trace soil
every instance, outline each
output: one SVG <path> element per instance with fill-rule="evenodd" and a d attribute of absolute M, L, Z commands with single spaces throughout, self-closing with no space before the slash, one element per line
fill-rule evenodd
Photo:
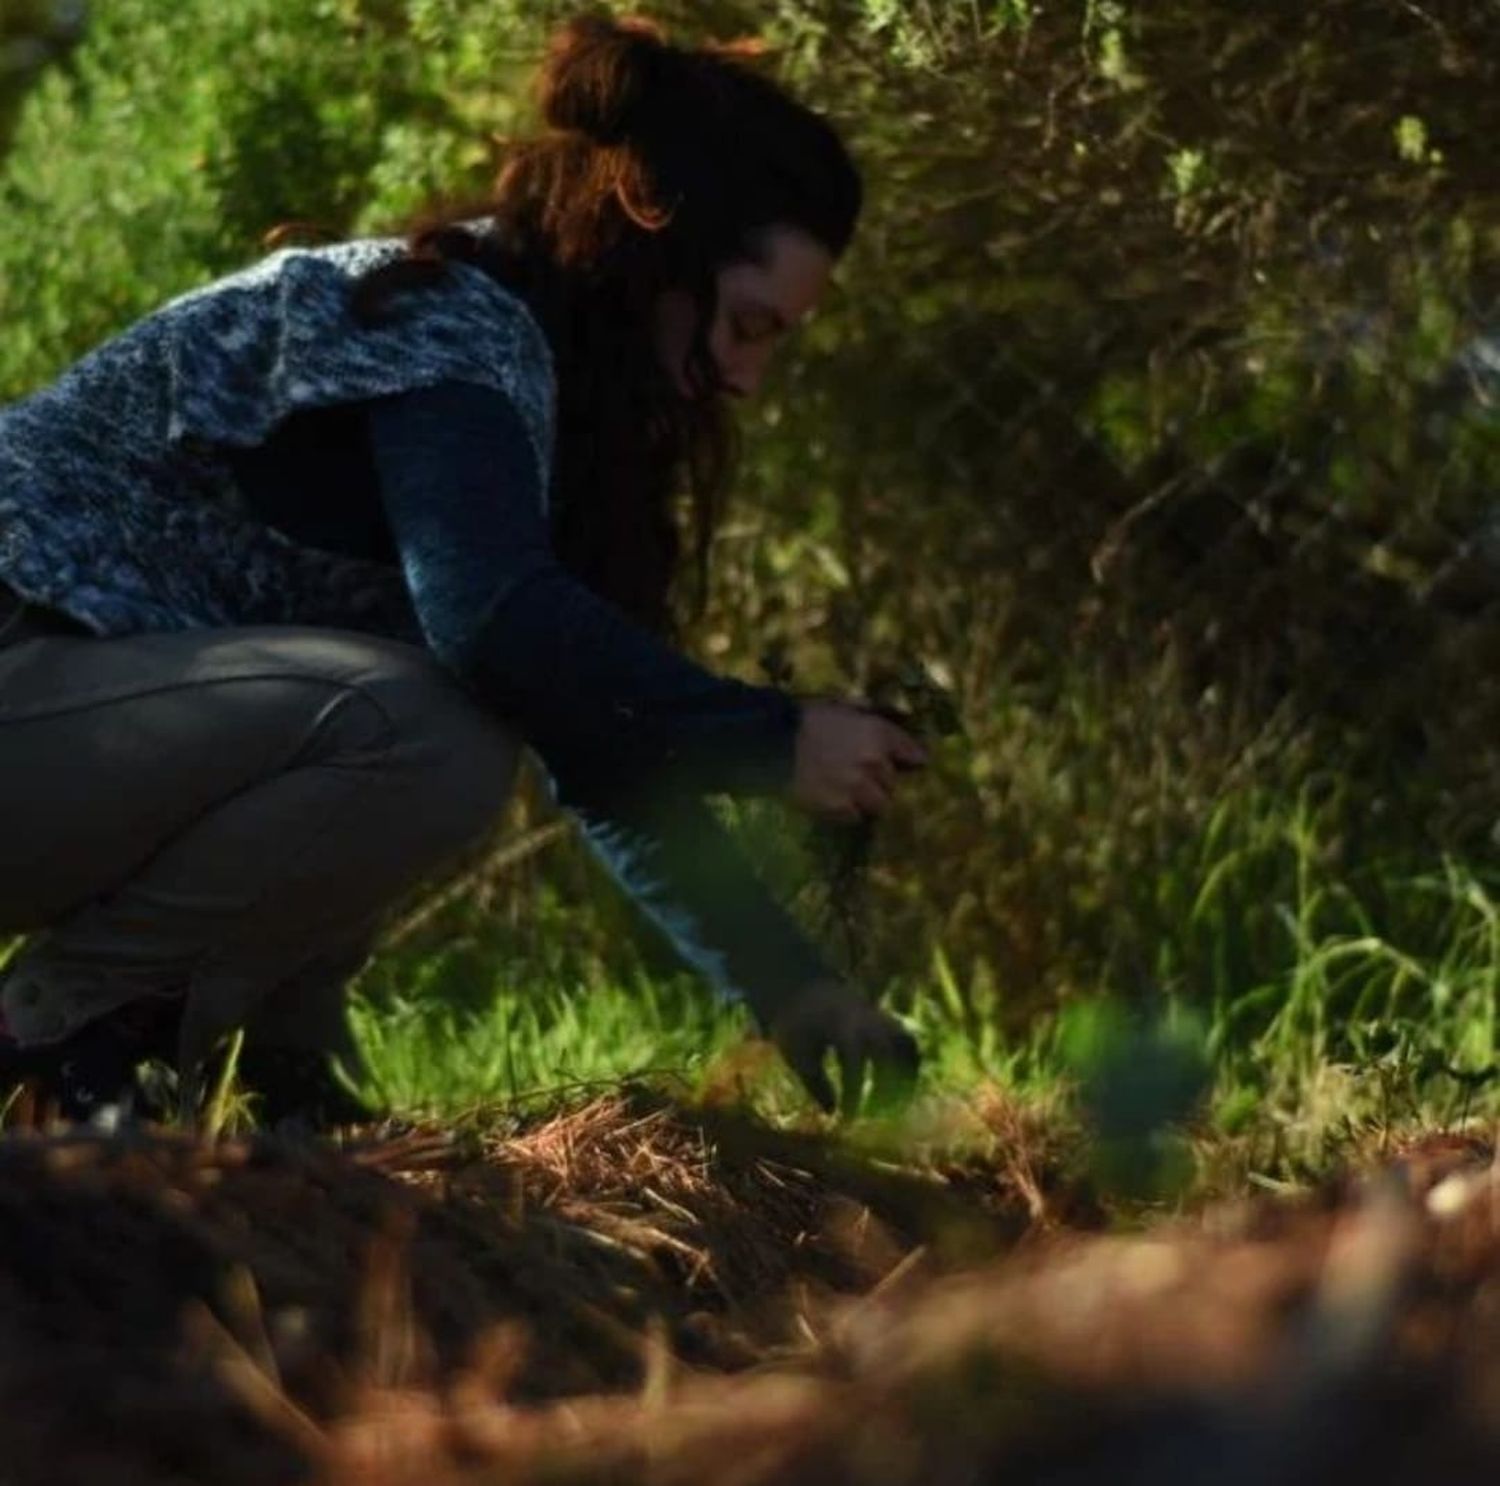
<path fill-rule="evenodd" d="M 204 1143 L 162 1131 L 11 1133 L 0 1139 L 0 1394 L 4 1483 L 311 1482 L 388 1486 L 491 1482 L 928 1486 L 990 1481 L 1314 1482 L 1354 1469 L 1371 1482 L 1500 1479 L 1500 1175 L 1492 1146 L 1473 1136 L 1433 1136 L 1295 1197 L 1261 1196 L 1119 1232 L 1043 1139 L 998 1105 L 987 1116 L 1011 1138 L 970 1161 L 901 1166 L 714 1110 L 683 1111 L 644 1090 L 626 1090 L 494 1134 L 370 1131 L 343 1147 L 260 1138 Z"/>

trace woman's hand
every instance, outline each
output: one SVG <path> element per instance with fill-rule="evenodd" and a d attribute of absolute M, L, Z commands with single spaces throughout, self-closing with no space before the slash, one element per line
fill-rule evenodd
<path fill-rule="evenodd" d="M 846 1118 L 858 1112 L 867 1065 L 874 1073 L 872 1107 L 876 1110 L 894 1108 L 908 1101 L 914 1087 L 921 1056 L 914 1038 L 898 1020 L 874 1006 L 854 988 L 841 980 L 816 980 L 774 1017 L 767 1033 L 819 1106 L 831 1113 L 835 1107 L 835 1095 L 824 1065 L 825 1054 L 834 1051 L 841 1074 L 842 1110 Z"/>
<path fill-rule="evenodd" d="M 822 698 L 805 698 L 801 703 L 801 719 L 796 740 L 794 775 L 790 793 L 793 804 L 813 815 L 848 823 L 883 812 L 889 805 L 898 770 L 919 768 L 927 762 L 926 750 L 909 732 L 872 710 L 852 703 Z"/>

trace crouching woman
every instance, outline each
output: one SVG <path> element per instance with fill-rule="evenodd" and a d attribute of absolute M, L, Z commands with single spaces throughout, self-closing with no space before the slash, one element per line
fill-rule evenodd
<path fill-rule="evenodd" d="M 189 1080 L 229 1027 L 246 1028 L 241 1070 L 270 1120 L 345 1121 L 362 1113 L 330 1071 L 330 1058 L 354 1059 L 342 1001 L 391 904 L 452 866 L 497 823 L 525 745 L 617 878 L 721 993 L 744 998 L 819 1100 L 830 1102 L 823 1056 L 836 1051 L 851 1087 L 866 1065 L 911 1074 L 917 1050 L 904 1029 L 831 971 L 747 867 L 703 801 L 711 793 L 778 795 L 813 815 L 850 821 L 888 806 L 898 770 L 924 762 L 917 740 L 873 711 L 710 674 L 674 648 L 670 596 L 680 554 L 672 504 L 680 484 L 691 494 L 700 574 L 729 468 L 729 399 L 752 396 L 777 348 L 813 308 L 855 228 L 861 193 L 856 171 L 833 129 L 766 76 L 745 47 L 679 47 L 645 24 L 586 17 L 556 32 L 537 76 L 545 132 L 515 146 L 484 207 L 426 222 L 413 236 L 288 249 L 157 309 L 0 417 L 0 931 L 28 935 L 0 984 L 0 1078 L 32 1078 L 77 1119 L 128 1098 L 140 1058 L 169 1046 Z"/>

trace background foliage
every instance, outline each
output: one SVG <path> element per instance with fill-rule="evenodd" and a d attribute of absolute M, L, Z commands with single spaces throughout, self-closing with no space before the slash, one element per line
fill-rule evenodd
<path fill-rule="evenodd" d="M 1453 1002 L 1455 913 L 1483 921 L 1497 818 L 1494 497 L 1500 475 L 1500 338 L 1500 213 L 1490 156 L 1500 112 L 1500 9 L 1493 1 L 1187 0 L 767 0 L 641 5 L 685 36 L 759 31 L 778 45 L 783 77 L 843 125 L 868 175 L 869 214 L 833 295 L 747 420 L 748 465 L 717 560 L 718 600 L 695 641 L 709 663 L 753 677 L 767 658 L 803 687 L 896 697 L 913 671 L 949 689 L 961 726 L 877 834 L 862 918 L 841 938 L 823 884 L 830 844 L 768 806 L 735 814 L 768 879 L 866 982 L 914 1005 L 939 951 L 961 1008 L 1011 1028 L 1082 989 L 1193 998 L 1259 1036 L 1318 1005 L 1317 1034 L 1350 1058 L 1397 957 L 1428 968 L 1394 992 L 1417 1027 L 1454 1019 L 1472 1062 L 1493 1054 L 1494 960 L 1475 950 Z M 138 313 L 259 253 L 267 228 L 293 220 L 333 234 L 388 230 L 433 194 L 483 190 L 505 134 L 528 124 L 523 82 L 548 27 L 575 7 L 533 0 L 114 0 L 94 6 L 86 43 L 31 91 L 0 179 L 0 397 L 19 397 Z M 556 840 L 406 932 L 376 975 L 399 980 L 441 946 L 448 999 L 482 1005 L 498 983 L 628 980 L 637 961 L 667 967 L 573 846 Z M 1307 982 L 1320 952 L 1369 944 L 1360 975 Z M 509 828 L 530 829 L 539 809 L 527 794 Z"/>

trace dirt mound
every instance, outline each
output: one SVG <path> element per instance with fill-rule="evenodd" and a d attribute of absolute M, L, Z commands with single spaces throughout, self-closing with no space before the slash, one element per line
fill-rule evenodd
<path fill-rule="evenodd" d="M 997 1181 L 958 1198 L 936 1173 L 885 1171 L 840 1156 L 817 1140 L 777 1134 L 727 1115 L 688 1120 L 645 1091 L 626 1091 L 496 1138 L 456 1140 L 434 1130 L 347 1148 L 246 1139 L 207 1146 L 169 1133 L 10 1135 L 0 1140 L 0 1386 L 12 1483 L 57 1481 L 60 1459 L 76 1474 L 100 1468 L 111 1482 L 198 1480 L 264 1482 L 297 1479 L 325 1424 L 348 1413 L 370 1388 L 445 1378 L 504 1351 L 506 1397 L 519 1403 L 641 1389 L 659 1348 L 691 1368 L 719 1374 L 810 1350 L 806 1314 L 839 1296 L 865 1293 L 935 1231 L 953 1257 L 995 1252 L 1029 1223 L 1026 1201 Z"/>
<path fill-rule="evenodd" d="M 1358 1467 L 1373 1481 L 1492 1478 L 1500 1459 L 1500 1181 L 1491 1152 L 1468 1140 L 1433 1141 L 1400 1154 L 1378 1180 L 1350 1180 L 1305 1200 L 1238 1203 L 1133 1238 L 1086 1234 L 1063 1225 L 1097 1216 L 1030 1156 L 907 1171 L 710 1112 L 689 1117 L 640 1092 L 602 1100 L 509 1134 L 464 1142 L 424 1131 L 343 1151 L 251 1140 L 206 1147 L 172 1136 L 10 1136 L 0 1142 L 0 1385 L 7 1482 L 277 1482 L 310 1479 L 360 1486 L 494 1482 L 946 1486 L 1003 1476 L 1046 1481 L 1303 1481 Z"/>

